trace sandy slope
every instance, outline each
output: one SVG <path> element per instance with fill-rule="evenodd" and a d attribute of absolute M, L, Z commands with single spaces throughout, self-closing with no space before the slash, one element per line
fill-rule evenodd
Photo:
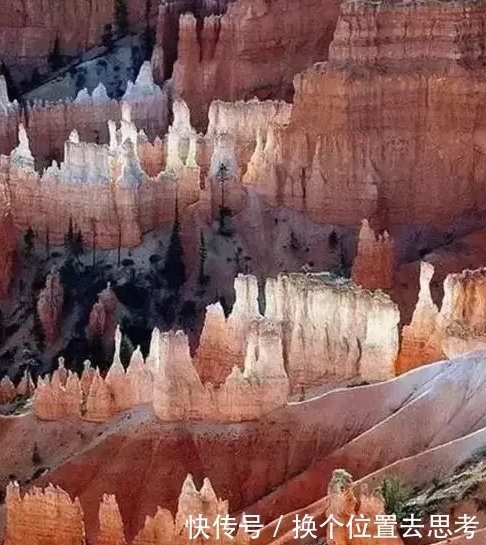
<path fill-rule="evenodd" d="M 37 423 L 30 416 L 19 419 L 15 433 L 8 431 L 10 453 L 20 442 L 25 453 L 23 463 L 28 466 L 31 446 L 25 443 L 42 436 L 49 445 L 52 471 L 40 479 L 41 485 L 51 481 L 80 498 L 86 514 L 88 536 L 96 531 L 98 500 L 103 493 L 116 493 L 129 539 L 140 528 L 146 515 L 154 513 L 157 504 L 174 510 L 181 485 L 187 473 L 194 473 L 197 485 L 208 475 L 219 497 L 229 499 L 231 511 L 258 511 L 268 523 L 281 515 L 298 509 L 323 511 L 327 486 L 333 468 L 344 467 L 356 477 L 376 486 L 385 472 L 398 473 L 412 485 L 421 485 L 433 478 L 439 469 L 444 476 L 486 443 L 486 421 L 484 403 L 486 396 L 486 353 L 478 353 L 420 368 L 386 383 L 335 390 L 300 403 L 292 403 L 257 422 L 234 425 L 217 425 L 208 423 L 162 424 L 146 406 L 122 415 L 105 426 L 92 426 L 77 443 L 71 441 L 85 423 Z M 0 446 L 5 435 L 0 429 Z"/>

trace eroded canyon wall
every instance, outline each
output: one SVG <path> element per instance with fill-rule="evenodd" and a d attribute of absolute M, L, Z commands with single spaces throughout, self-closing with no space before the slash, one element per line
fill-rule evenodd
<path fill-rule="evenodd" d="M 486 8 L 484 3 L 409 6 L 373 5 L 368 2 L 343 4 L 327 62 L 319 63 L 294 78 L 294 103 L 289 128 L 278 131 L 272 139 L 272 145 L 256 152 L 253 182 L 270 203 L 304 210 L 316 221 L 358 226 L 363 217 L 379 229 L 411 223 L 443 224 L 474 207 L 484 208 L 486 163 L 483 147 L 484 121 L 483 106 L 486 94 L 484 59 L 484 27 Z"/>
<path fill-rule="evenodd" d="M 284 531 L 260 524 L 261 517 L 241 515 L 230 517 L 230 505 L 218 497 L 209 480 L 205 478 L 200 489 L 196 486 L 190 473 L 183 482 L 174 516 L 169 510 L 158 507 L 153 515 L 148 513 L 144 523 L 132 541 L 126 541 L 124 523 L 115 495 L 104 494 L 100 500 L 98 514 L 98 530 L 94 539 L 94 545 L 180 545 L 210 543 L 247 545 L 255 540 L 259 543 L 281 542 L 288 543 L 289 536 Z M 64 490 L 51 484 L 44 489 L 35 487 L 22 494 L 18 483 L 12 482 L 7 487 L 5 545 L 18 545 L 26 543 L 34 545 L 86 545 L 84 514 L 78 498 L 73 500 Z M 394 530 L 395 537 L 388 537 L 390 532 L 382 531 L 380 538 L 355 537 L 359 534 L 374 536 L 379 535 L 377 517 L 385 512 L 384 501 L 378 492 L 371 493 L 354 485 L 351 475 L 341 469 L 335 469 L 330 481 L 327 496 L 318 502 L 325 510 L 323 514 L 309 506 L 309 513 L 317 512 L 317 525 L 322 517 L 323 525 L 315 530 L 318 536 L 325 535 L 332 545 L 345 545 L 367 543 L 389 545 L 404 545 Z M 360 532 L 358 515 L 361 519 L 370 521 L 364 531 Z M 273 539 L 267 540 L 268 529 L 275 534 Z M 305 510 L 301 510 L 302 515 L 296 520 L 302 520 Z M 198 526 L 198 519 L 205 527 Z M 315 516 L 306 514 L 312 520 Z M 298 533 L 304 535 L 304 529 Z"/>
<path fill-rule="evenodd" d="M 105 378 L 87 364 L 80 379 L 62 366 L 49 377 L 41 378 L 34 395 L 34 410 L 37 417 L 46 420 L 56 420 L 76 415 L 90 421 L 103 422 L 120 412 L 144 404 L 151 404 L 157 417 L 164 421 L 210 420 L 220 422 L 238 422 L 257 419 L 273 410 L 286 404 L 291 390 L 359 377 L 365 380 L 384 380 L 394 376 L 398 342 L 398 310 L 389 297 L 381 292 L 373 293 L 327 275 L 283 274 L 274 279 L 268 279 L 265 290 L 266 307 L 264 316 L 259 311 L 257 278 L 240 274 L 235 281 L 236 300 L 230 316 L 226 319 L 219 303 L 208 307 L 198 350 L 195 359 L 191 359 L 188 338 L 182 331 L 163 333 L 154 329 L 149 352 L 145 361 L 138 347 L 133 353 L 126 372 L 120 360 L 121 333 L 118 327 L 115 333 L 115 352 L 112 364 Z M 99 335 L 106 331 L 103 306 L 108 305 L 108 320 L 112 326 L 116 301 L 107 287 L 92 312 L 91 329 Z"/>
<path fill-rule="evenodd" d="M 440 312 L 432 299 L 430 285 L 434 272 L 434 267 L 429 263 L 423 262 L 421 266 L 419 298 L 410 324 L 403 328 L 401 348 L 397 368 L 400 373 L 427 363 L 433 362 L 445 357 L 450 358 L 473 350 L 484 349 L 486 345 L 485 315 L 486 309 L 486 269 L 466 270 L 460 273 L 449 274 L 444 281 L 444 295 Z"/>
<path fill-rule="evenodd" d="M 34 488 L 22 495 L 18 483 L 14 482 L 7 486 L 6 501 L 6 522 L 5 545 L 17 545 L 29 543 L 33 545 L 86 545 L 83 510 L 78 499 L 72 500 L 68 494 L 60 488 L 50 485 L 44 489 Z M 174 517 L 167 509 L 158 508 L 155 514 L 146 517 L 145 523 L 131 543 L 133 545 L 185 545 L 189 543 L 234 543 L 238 545 L 250 543 L 250 536 L 237 526 L 229 538 L 221 529 L 213 525 L 218 516 L 223 517 L 228 516 L 228 502 L 218 498 L 208 479 L 204 479 L 202 487 L 198 490 L 195 485 L 192 476 L 188 475 L 183 484 L 179 498 L 177 511 Z M 94 545 L 126 545 L 124 526 L 115 496 L 104 494 L 99 506 L 99 527 Z M 196 537 L 197 530 L 191 531 L 185 522 L 191 517 L 201 517 L 208 520 L 211 527 L 203 531 L 208 537 Z"/>
<path fill-rule="evenodd" d="M 114 30 L 118 31 L 119 20 L 116 14 L 116 0 L 97 0 L 93 1 L 83 0 L 75 0 L 69 4 L 59 3 L 55 4 L 39 0 L 26 3 L 10 2 L 2 6 L 2 14 L 0 20 L 0 57 L 10 69 L 13 79 L 18 82 L 22 80 L 35 68 L 47 67 L 49 55 L 53 50 L 57 38 L 60 54 L 73 55 L 82 53 L 87 49 L 100 44 L 106 25 L 111 24 Z M 130 30 L 141 32 L 148 26 L 155 26 L 158 2 L 151 0 L 142 3 L 137 0 L 126 0 L 127 18 Z"/>
<path fill-rule="evenodd" d="M 211 15 L 199 21 L 193 14 L 181 15 L 179 22 L 179 39 L 177 61 L 174 66 L 173 83 L 175 95 L 181 97 L 189 104 L 194 125 L 200 130 L 206 125 L 209 104 L 214 99 L 234 101 L 251 99 L 254 95 L 261 99 L 276 98 L 289 100 L 292 96 L 292 79 L 295 74 L 317 62 L 327 59 L 328 49 L 336 23 L 340 2 L 333 0 L 320 1 L 306 0 L 297 3 L 286 0 L 269 1 L 240 0 L 228 5 L 227 12 L 221 16 Z"/>
<path fill-rule="evenodd" d="M 120 101 L 110 99 L 103 84 L 99 84 L 90 95 L 86 89 L 81 90 L 74 100 L 54 103 L 42 101 L 36 101 L 28 104 L 27 110 L 22 119 L 29 137 L 32 152 L 38 166 L 48 166 L 53 159 L 61 160 L 65 141 L 73 130 L 77 131 L 82 141 L 107 145 L 109 141 L 108 119 L 120 124 L 122 117 L 123 102 L 130 104 L 131 118 L 135 125 L 143 130 L 151 142 L 158 136 L 162 137 L 167 133 L 169 112 L 168 86 L 162 88 L 154 83 L 150 62 L 144 62 L 134 83 L 128 82 L 127 90 Z M 16 143 L 15 139 L 8 151 L 0 150 L 3 153 L 9 153 Z"/>
<path fill-rule="evenodd" d="M 50 244 L 62 244 L 71 220 L 76 233 L 79 229 L 88 241 L 96 236 L 100 247 L 134 246 L 141 243 L 141 233 L 158 226 L 172 223 L 175 215 L 175 192 L 177 177 L 182 192 L 186 186 L 183 172 L 163 172 L 153 180 L 143 170 L 141 164 L 154 149 L 137 131 L 131 119 L 131 110 L 128 103 L 122 103 L 122 116 L 118 133 L 113 122 L 108 123 L 110 145 L 81 142 L 77 131 L 73 131 L 64 147 L 64 160 L 59 166 L 56 161 L 40 175 L 35 169 L 35 161 L 27 134 L 22 124 L 19 130 L 19 144 L 12 152 L 9 158 L 2 157 L 1 183 L 9 199 L 9 205 L 15 227 L 22 233 L 31 227 L 43 241 L 48 236 Z M 197 190 L 181 204 L 187 207 L 188 201 L 197 200 Z M 188 184 L 195 184 L 194 177 L 190 177 Z M 158 147 L 159 154 L 165 153 L 163 147 Z"/>

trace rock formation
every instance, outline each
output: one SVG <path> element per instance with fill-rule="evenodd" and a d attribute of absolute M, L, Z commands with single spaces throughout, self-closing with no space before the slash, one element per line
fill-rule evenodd
<path fill-rule="evenodd" d="M 461 273 L 448 275 L 444 283 L 444 296 L 438 322 L 438 326 L 442 340 L 442 347 L 444 352 L 449 358 L 472 350 L 484 348 L 486 344 L 485 312 L 486 308 L 486 268 L 473 271 L 466 270 Z"/>
<path fill-rule="evenodd" d="M 466 270 L 461 273 L 448 274 L 444 282 L 444 298 L 439 312 L 431 297 L 429 285 L 434 272 L 433 265 L 422 262 L 421 268 L 419 300 L 415 309 L 411 323 L 403 328 L 401 348 L 398 363 L 398 371 L 402 372 L 418 366 L 446 357 L 450 358 L 473 350 L 484 349 L 486 345 L 486 333 L 484 325 L 484 319 L 486 295 L 486 269 Z"/>
<path fill-rule="evenodd" d="M 64 415 L 81 414 L 85 420 L 105 421 L 115 414 L 142 404 L 152 404 L 156 415 L 164 421 L 211 420 L 222 422 L 235 422 L 257 419 L 276 408 L 286 404 L 290 390 L 358 377 L 372 381 L 394 377 L 398 347 L 398 310 L 389 297 L 381 292 L 373 293 L 325 274 L 315 275 L 295 273 L 267 280 L 265 291 L 266 306 L 265 315 L 261 315 L 258 303 L 258 286 L 256 277 L 240 275 L 235 280 L 235 302 L 230 316 L 226 319 L 220 304 L 209 305 L 195 361 L 191 359 L 187 337 L 182 331 L 165 333 L 154 330 L 146 362 L 137 347 L 126 371 L 120 360 L 121 331 L 118 327 L 115 333 L 115 352 L 112 364 L 105 378 L 87 364 L 80 380 L 72 374 L 60 381 L 63 368 L 55 372 L 52 379 L 39 380 L 34 402 L 36 415 L 42 419 L 59 419 Z"/>
<path fill-rule="evenodd" d="M 327 275 L 280 274 L 276 279 L 268 279 L 265 290 L 265 318 L 282 323 L 284 350 L 286 357 L 286 367 L 293 388 L 319 384 L 326 380 L 341 380 L 358 376 L 365 380 L 383 380 L 394 376 L 396 359 L 398 351 L 398 332 L 399 310 L 387 295 L 358 288 L 348 281 L 333 278 Z"/>
<path fill-rule="evenodd" d="M 394 244 L 393 240 L 386 231 L 376 237 L 367 220 L 363 220 L 358 240 L 357 254 L 353 263 L 352 272 L 352 278 L 355 283 L 367 289 L 388 289 L 393 287 L 395 265 L 394 248 Z"/>
<path fill-rule="evenodd" d="M 8 403 L 14 399 L 17 395 L 16 389 L 14 385 L 8 376 L 4 376 L 0 382 L 0 404 Z"/>
<path fill-rule="evenodd" d="M 109 282 L 107 287 L 99 293 L 97 303 L 94 304 L 91 310 L 87 328 L 90 337 L 96 337 L 106 342 L 111 344 L 114 337 L 118 321 L 117 313 L 119 302 Z"/>
<path fill-rule="evenodd" d="M 40 177 L 34 169 L 34 161 L 25 131 L 20 129 L 21 141 L 0 173 L 2 182 L 9 190 L 14 225 L 22 232 L 30 226 L 43 240 L 48 231 L 51 244 L 63 243 L 71 218 L 75 229 L 83 232 L 85 240 L 90 241 L 96 236 L 98 247 L 134 246 L 140 242 L 142 229 L 146 230 L 173 220 L 174 208 L 162 209 L 162 203 L 176 199 L 170 183 L 163 192 L 159 190 L 161 183 L 149 183 L 149 177 L 143 173 L 135 150 L 137 131 L 131 121 L 129 107 L 125 106 L 122 118 L 122 131 L 117 135 L 114 130 L 110 146 L 83 143 L 79 141 L 79 135 L 74 131 L 65 145 L 65 160 L 59 165 L 55 162 Z M 141 215 L 145 202 L 153 200 L 149 211 L 156 209 L 156 215 L 148 218 L 150 222 L 148 226 Z M 34 214 L 30 214 L 31 206 L 38 211 Z M 110 184 L 114 184 L 116 191 L 112 191 Z"/>
<path fill-rule="evenodd" d="M 258 305 L 258 286 L 256 277 L 239 275 L 235 280 L 235 302 L 230 316 L 226 320 L 220 302 L 209 306 L 206 311 L 206 316 L 199 343 L 198 354 L 196 361 L 196 367 L 202 382 L 212 382 L 215 386 L 223 383 L 236 365 L 242 370 L 250 327 L 252 323 L 262 318 Z"/>
<path fill-rule="evenodd" d="M 422 261 L 420 271 L 420 288 L 418 301 L 413 314 L 411 323 L 403 328 L 402 333 L 401 346 L 397 368 L 399 372 L 405 372 L 415 367 L 441 359 L 443 355 L 439 340 L 436 334 L 438 323 L 439 310 L 432 300 L 430 289 L 430 283 L 434 274 L 434 267 L 430 264 Z"/>
<path fill-rule="evenodd" d="M 115 18 L 115 2 L 97 1 L 93 4 L 84 0 L 79 0 L 64 9 L 61 5 L 51 6 L 46 17 L 45 6 L 40 0 L 36 0 L 20 9 L 15 4 L 5 6 L 0 24 L 0 33 L 2 37 L 0 44 L 0 56 L 11 70 L 12 76 L 17 83 L 31 76 L 32 69 L 39 68 L 43 71 L 47 68 L 49 56 L 55 49 L 57 39 L 60 54 L 74 56 L 102 43 L 102 37 L 108 24 L 113 25 Z M 146 21 L 156 21 L 158 2 L 151 0 L 142 6 L 137 0 L 127 0 L 126 5 L 128 23 L 131 31 L 143 31 L 146 27 Z"/>
<path fill-rule="evenodd" d="M 374 545 L 380 543 L 387 545 L 404 545 L 398 534 L 397 526 L 394 527 L 393 533 L 395 537 L 383 537 L 377 538 L 378 533 L 377 528 L 376 515 L 383 515 L 385 512 L 383 499 L 377 494 L 371 495 L 364 493 L 356 495 L 353 489 L 352 476 L 342 469 L 337 469 L 333 473 L 328 489 L 329 504 L 326 513 L 326 517 L 332 517 L 336 522 L 331 519 L 330 523 L 326 525 L 326 534 L 329 545 L 341 545 L 369 543 Z M 358 518 L 370 521 L 365 527 L 363 522 L 359 522 Z"/>
<path fill-rule="evenodd" d="M 484 210 L 484 174 L 486 167 L 483 151 L 483 105 L 486 92 L 481 48 L 485 6 L 473 2 L 466 5 L 424 5 L 411 7 L 391 4 L 375 5 L 369 2 L 343 3 L 327 62 L 319 63 L 294 77 L 294 102 L 289 126 L 274 135 L 271 147 L 267 144 L 259 160 L 255 156 L 254 184 L 270 204 L 305 210 L 315 221 L 357 226 L 363 217 L 381 228 L 417 223 L 441 225 L 477 206 Z"/>
<path fill-rule="evenodd" d="M 204 479 L 201 489 L 197 490 L 191 474 L 183 482 L 175 518 L 169 510 L 159 508 L 153 517 L 147 516 L 144 525 L 130 545 L 185 545 L 191 542 L 198 544 L 205 543 L 216 543 L 241 545 L 250 543 L 250 535 L 244 531 L 235 517 L 234 529 L 230 527 L 218 526 L 217 521 L 229 516 L 228 509 L 228 502 L 218 499 L 208 479 Z M 83 511 L 77 497 L 73 502 L 68 494 L 58 487 L 50 485 L 43 490 L 36 487 L 22 496 L 17 482 L 8 484 L 6 498 L 6 506 L 7 512 L 5 545 L 17 545 L 21 543 L 64 545 L 86 545 L 83 515 Z M 99 530 L 94 545 L 125 545 L 124 526 L 115 496 L 104 494 L 101 500 L 99 510 Z M 203 536 L 196 537 L 197 529 L 190 529 L 186 521 L 200 516 L 208 521 L 209 528 L 205 529 Z"/>
<path fill-rule="evenodd" d="M 53 272 L 47 275 L 45 287 L 41 292 L 37 303 L 37 310 L 40 322 L 44 332 L 46 346 L 51 346 L 56 340 L 60 332 L 60 323 L 61 315 L 64 299 L 64 290 L 62 286 L 59 273 Z"/>
<path fill-rule="evenodd" d="M 21 497 L 20 490 L 18 483 L 14 482 L 7 487 L 6 496 L 7 513 L 6 522 L 5 545 L 17 545 L 21 543 L 30 543 L 38 545 L 42 543 L 48 543 L 54 545 L 85 545 L 82 509 L 78 499 L 72 501 L 68 494 L 59 488 L 51 485 L 44 490 L 35 488 Z"/>
<path fill-rule="evenodd" d="M 34 412 L 37 417 L 42 420 L 58 420 L 75 416 L 80 416 L 81 412 L 81 387 L 79 379 L 75 373 L 69 372 L 65 384 L 61 382 L 58 369 L 53 374 L 52 379 L 47 378 L 39 378 L 37 386 L 34 392 Z"/>
<path fill-rule="evenodd" d="M 26 371 L 16 388 L 15 386 L 7 375 L 3 377 L 0 383 L 0 404 L 8 403 L 14 400 L 18 396 L 29 396 L 34 392 L 35 386 L 32 380 L 30 373 Z"/>
<path fill-rule="evenodd" d="M 242 0 L 228 5 L 227 13 L 220 15 L 211 15 L 200 20 L 191 14 L 181 15 L 179 22 L 179 38 L 177 60 L 174 66 L 173 84 L 176 95 L 182 97 L 190 106 L 193 124 L 200 130 L 206 123 L 208 106 L 213 99 L 236 101 L 249 99 L 255 96 L 262 99 L 273 98 L 289 99 L 292 95 L 291 79 L 298 72 L 311 66 L 313 62 L 325 60 L 337 19 L 339 3 L 333 0 L 318 1 L 308 0 L 295 4 L 285 0 L 280 0 L 269 3 L 263 1 Z"/>
<path fill-rule="evenodd" d="M 122 120 L 122 109 L 124 102 L 130 105 L 133 122 L 139 127 L 143 127 L 144 132 L 152 142 L 158 136 L 162 136 L 167 132 L 169 109 L 168 104 L 167 87 L 161 88 L 153 82 L 150 64 L 144 62 L 135 81 L 128 83 L 127 91 L 120 102 L 109 99 L 105 87 L 101 83 L 89 94 L 87 89 L 82 89 L 74 100 L 58 103 L 35 101 L 28 103 L 28 109 L 24 119 L 28 121 L 28 134 L 33 153 L 38 163 L 43 166 L 48 166 L 52 157 L 60 157 L 64 148 L 64 143 L 73 130 L 77 130 L 82 141 L 104 144 L 109 144 L 109 135 L 107 120 L 112 120 L 118 123 Z M 15 133 L 7 149 L 0 148 L 0 153 L 9 153 L 15 144 Z"/>

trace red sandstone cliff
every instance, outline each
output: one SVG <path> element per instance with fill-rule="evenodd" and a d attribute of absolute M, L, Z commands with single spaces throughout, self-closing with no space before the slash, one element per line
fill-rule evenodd
<path fill-rule="evenodd" d="M 289 99 L 292 95 L 291 81 L 296 73 L 311 66 L 313 62 L 325 60 L 338 15 L 339 2 L 332 0 L 320 2 L 309 0 L 293 3 L 288 0 L 278 0 L 270 3 L 263 0 L 241 0 L 229 5 L 226 13 L 221 16 L 209 15 L 199 24 L 193 14 L 181 15 L 179 22 L 179 39 L 177 61 L 174 67 L 173 84 L 176 95 L 181 97 L 189 104 L 194 125 L 200 129 L 205 126 L 209 104 L 214 98 L 233 101 L 257 96 L 262 99 L 271 98 Z"/>
<path fill-rule="evenodd" d="M 486 11 L 485 4 L 402 6 L 345 3 L 342 8 L 327 62 L 317 64 L 294 78 L 294 104 L 288 128 L 277 132 L 263 150 L 255 150 L 253 183 L 272 205 L 288 206 L 306 211 L 314 220 L 356 226 L 365 217 L 380 228 L 413 223 L 447 224 L 454 217 L 478 205 L 484 210 L 486 160 L 483 151 L 483 106 L 486 94 L 485 71 L 482 61 L 483 28 Z"/>
<path fill-rule="evenodd" d="M 116 0 L 96 0 L 92 2 L 85 0 L 75 0 L 68 5 L 60 4 L 51 4 L 47 7 L 41 0 L 35 0 L 26 4 L 8 3 L 3 6 L 0 22 L 0 56 L 8 66 L 12 67 L 12 75 L 16 80 L 24 79 L 29 70 L 35 67 L 46 67 L 49 54 L 53 51 L 56 38 L 59 40 L 60 53 L 73 55 L 81 53 L 87 49 L 101 43 L 101 39 L 107 24 L 111 24 L 116 28 Z M 137 0 L 127 0 L 126 4 L 130 29 L 134 31 L 143 31 L 149 21 L 155 20 L 158 3 L 151 0 L 141 3 Z"/>
<path fill-rule="evenodd" d="M 485 313 L 486 305 L 486 269 L 466 270 L 461 273 L 448 274 L 444 282 L 444 295 L 440 312 L 431 298 L 430 284 L 434 271 L 433 266 L 424 262 L 421 266 L 420 289 L 419 299 L 416 306 L 411 323 L 403 328 L 401 349 L 399 357 L 398 370 L 402 372 L 426 363 L 432 362 L 445 357 L 452 357 L 486 347 Z"/>

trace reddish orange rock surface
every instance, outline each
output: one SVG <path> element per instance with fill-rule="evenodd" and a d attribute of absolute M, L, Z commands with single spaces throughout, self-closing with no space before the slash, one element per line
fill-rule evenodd
<path fill-rule="evenodd" d="M 52 273 L 47 276 L 44 290 L 40 293 L 37 305 L 37 310 L 44 333 L 46 346 L 52 345 L 56 340 L 60 333 L 60 321 L 64 298 L 64 290 L 61 283 L 60 275 L 57 273 Z"/>
<path fill-rule="evenodd" d="M 450 219 L 475 207 L 484 210 L 486 160 L 483 150 L 484 119 L 483 110 L 486 93 L 485 72 L 481 51 L 482 33 L 486 12 L 483 4 L 409 7 L 401 6 L 345 3 L 342 9 L 327 61 L 315 65 L 294 78 L 294 104 L 288 128 L 277 132 L 259 160 L 260 170 L 253 174 L 258 189 L 272 205 L 289 206 L 305 211 L 316 221 L 358 226 L 363 217 L 382 227 L 415 223 L 448 224 Z"/>
<path fill-rule="evenodd" d="M 271 98 L 290 98 L 292 94 L 292 79 L 296 73 L 311 66 L 313 62 L 325 60 L 338 15 L 339 2 L 332 0 L 306 0 L 296 3 L 286 0 L 267 2 L 263 0 L 241 0 L 229 4 L 227 12 L 221 16 L 212 15 L 204 18 L 200 27 L 193 15 L 181 15 L 179 23 L 179 41 L 177 59 L 174 68 L 174 91 L 189 104 L 194 125 L 200 129 L 206 124 L 209 104 L 214 99 L 232 100 L 249 99 L 255 96 L 262 99 Z"/>
<path fill-rule="evenodd" d="M 357 254 L 353 263 L 352 272 L 352 278 L 355 283 L 367 289 L 387 289 L 393 287 L 395 265 L 394 248 L 394 241 L 386 231 L 376 237 L 367 220 L 363 220 L 358 240 Z"/>

